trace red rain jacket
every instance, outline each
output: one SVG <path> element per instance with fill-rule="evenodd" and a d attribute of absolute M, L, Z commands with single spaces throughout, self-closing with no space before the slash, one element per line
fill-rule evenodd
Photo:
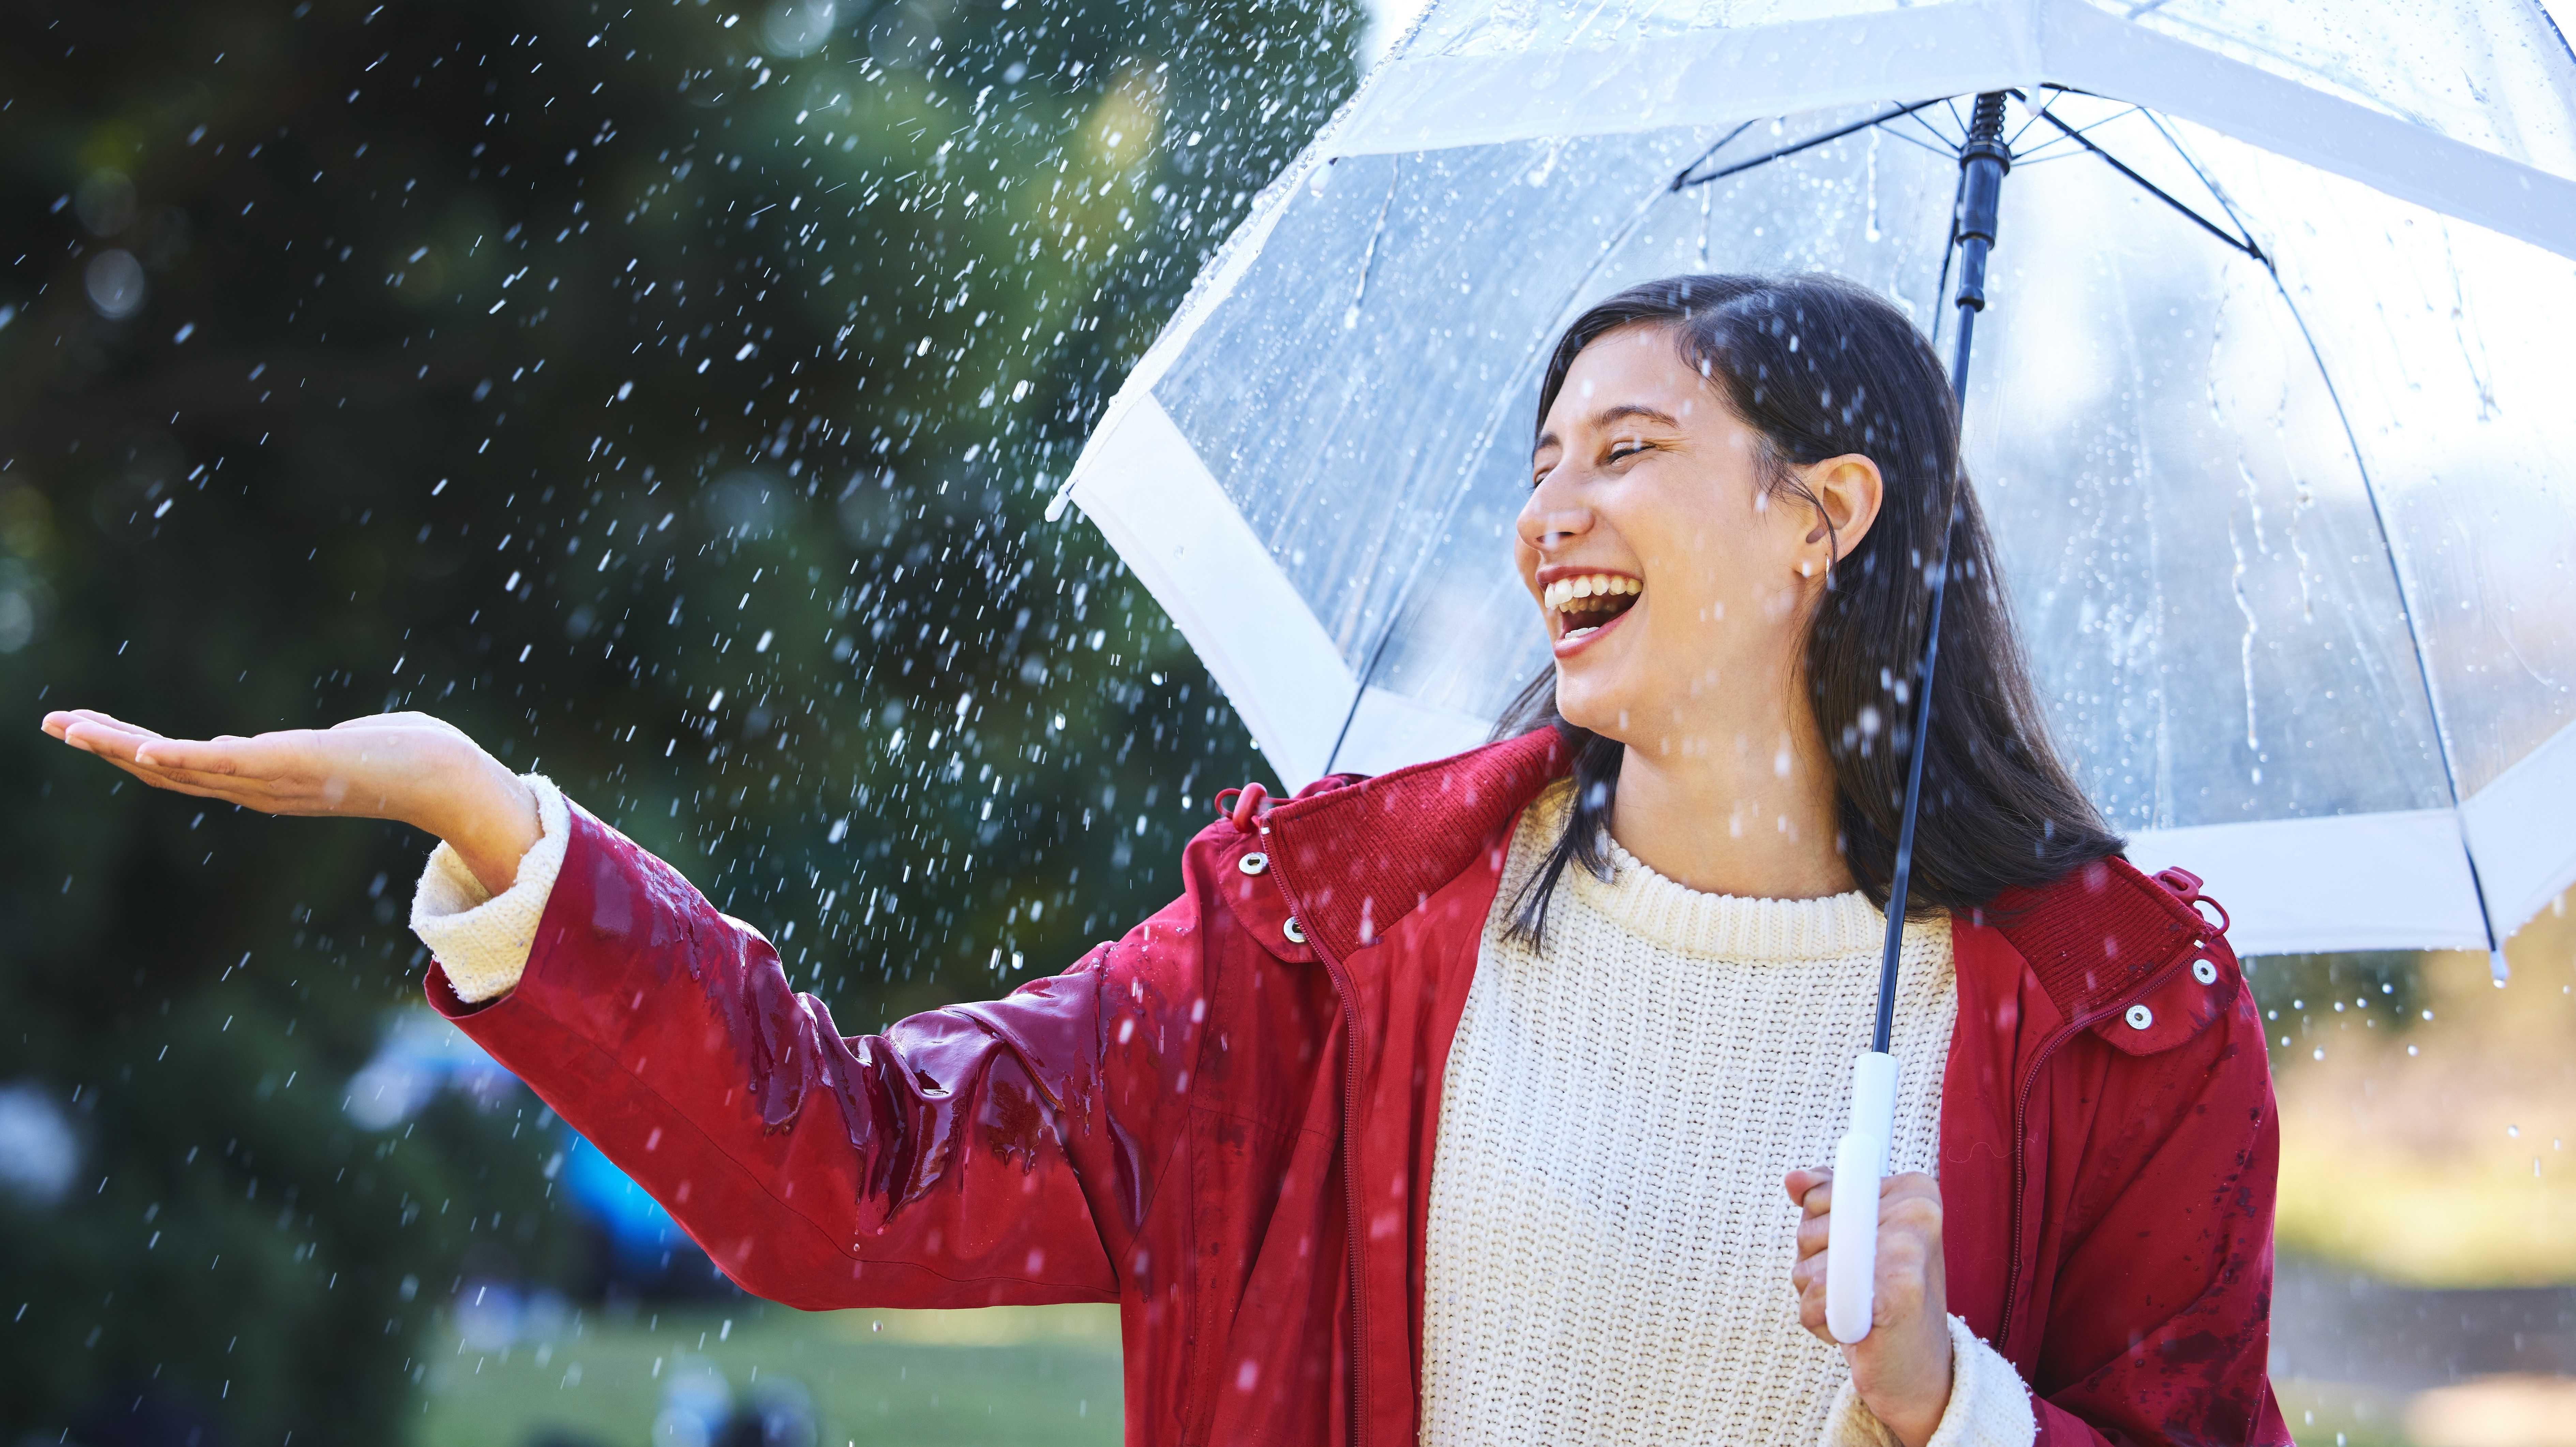
<path fill-rule="evenodd" d="M 1567 762 L 1545 732 L 1367 780 L 1331 779 L 1239 826 L 1221 819 L 1185 847 L 1183 897 L 1069 970 L 994 1001 L 925 1012 L 874 1036 L 843 1038 L 820 1000 L 790 991 L 772 947 L 626 838 L 581 810 L 521 983 L 497 1002 L 467 1008 L 432 967 L 431 1001 L 646 1188 L 744 1289 L 803 1309 L 1118 1302 L 1129 1444 L 1404 1444 L 1415 1440 L 1426 1212 L 1444 1067 L 1517 814 Z M 2195 908 L 2197 880 L 2107 862 L 1954 923 L 1958 1013 L 1943 1086 L 1939 1164 L 1949 1305 L 2032 1383 L 2041 1443 L 2289 1443 L 2266 1378 L 2277 1123 L 2260 1025 L 2223 933 Z"/>

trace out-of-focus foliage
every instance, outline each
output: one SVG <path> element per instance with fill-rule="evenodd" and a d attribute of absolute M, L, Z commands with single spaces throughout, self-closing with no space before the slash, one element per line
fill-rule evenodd
<path fill-rule="evenodd" d="M 2482 953 L 2448 952 L 2273 957 L 2254 962 L 2250 976 L 2265 1019 L 2283 1125 L 2277 1237 L 2281 1249 L 2397 1282 L 2434 1287 L 2522 1286 L 2576 1281 L 2576 968 L 2576 925 L 2563 898 L 2520 931 L 2508 945 L 2513 977 L 2499 988 Z"/>
<path fill-rule="evenodd" d="M 761 923 L 849 1029 L 1059 966 L 1162 901 L 1176 845 L 1259 760 L 1180 640 L 1079 519 L 1039 520 L 1088 424 L 1215 243 L 1352 83 L 1353 5 L 999 0 L 443 4 L 210 1 L 17 6 L 0 28 L 0 687 L 15 724 L 0 740 L 0 1123 L 43 1149 L 0 1181 L 0 1420 L 106 1440 L 384 1442 L 421 1373 L 416 1330 L 466 1276 L 560 1272 L 567 1250 L 535 1112 L 445 1104 L 382 1136 L 350 1123 L 342 1093 L 423 963 L 402 917 L 424 842 L 394 827 L 270 820 L 143 793 L 35 732 L 46 707 L 97 706 L 175 733 L 251 732 L 406 706 L 446 716 L 670 858 L 725 908 Z"/>

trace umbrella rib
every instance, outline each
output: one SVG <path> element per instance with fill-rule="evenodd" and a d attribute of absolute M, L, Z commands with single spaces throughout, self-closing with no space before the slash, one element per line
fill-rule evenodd
<path fill-rule="evenodd" d="M 2269 267 L 2269 260 L 2254 242 L 2232 234 L 2112 155 L 2067 123 L 2042 111 L 2038 117 L 2057 128 L 2063 136 L 2095 155 L 2122 175 L 2230 247 Z"/>
<path fill-rule="evenodd" d="M 1668 189 L 1674 191 L 1724 178 L 1812 148 L 1909 114 L 1928 106 L 1941 103 L 1942 97 L 1904 105 L 1894 106 L 1880 113 L 1821 134 L 1730 165 L 1704 175 L 1692 175 L 1697 163 L 1676 174 Z"/>
<path fill-rule="evenodd" d="M 2062 136 L 2051 136 L 2026 148 L 2015 148 L 2014 163 L 2015 167 L 2084 154 L 2081 148 L 2071 144 Z"/>
<path fill-rule="evenodd" d="M 2263 266 L 2310 355 L 2344 435 L 2386 557 L 2408 639 L 2454 818 L 2462 824 L 2461 845 L 2490 955 L 2491 974 L 2498 985 L 2503 985 L 2509 971 L 2484 890 L 2481 872 L 2466 835 L 2463 802 L 2449 736 L 2433 682 L 2414 603 L 2376 485 L 2332 373 L 2296 301 L 2272 260 L 2250 244 L 2242 248 Z M 2151 111 L 2144 114 L 2232 221 L 2250 237 L 2250 230 L 2223 191 L 2186 147 Z"/>
<path fill-rule="evenodd" d="M 2066 88 L 2048 85 L 2049 98 L 2039 106 L 2032 109 L 2032 113 L 2006 140 L 2005 145 L 2018 162 L 2020 155 L 2019 143 L 2023 135 L 2067 93 Z"/>
<path fill-rule="evenodd" d="M 2159 116 L 2143 107 L 2137 107 L 2138 111 L 2158 133 L 2197 179 L 2238 231 L 2250 241 L 2252 234 L 2244 219 L 2222 189 Z M 2270 257 L 2257 254 L 2268 270 L 2274 270 Z"/>
<path fill-rule="evenodd" d="M 2501 987 L 2509 972 L 2485 893 L 2476 855 L 2469 847 L 2462 810 L 2463 803 L 2448 730 L 2431 678 L 2429 662 L 2411 593 L 2370 467 L 2362 456 L 2357 436 L 2318 344 L 2277 269 L 2258 253 L 2283 303 L 2300 332 L 2345 435 L 2386 557 L 2426 706 L 2453 816 L 2461 826 L 2461 846 L 2486 939 L 2493 979 Z"/>
<path fill-rule="evenodd" d="M 2074 150 L 2060 150 L 2054 155 L 2044 154 L 2068 139 L 2068 134 L 2044 140 L 2026 151 L 2015 149 L 2014 160 L 2016 165 L 2073 154 Z M 2144 107 L 2131 105 L 2110 115 L 2074 129 L 2069 133 L 2079 144 L 2090 132 L 2130 116 L 2145 113 Z M 2065 123 L 2043 108 L 2042 112 L 2033 114 L 2032 124 L 2044 118 L 2063 132 L 2066 128 Z"/>
<path fill-rule="evenodd" d="M 1915 137 L 1893 126 L 1882 127 L 1882 133 L 1903 143 L 1917 147 L 1946 160 L 1955 161 L 1957 152 L 1954 146 L 1938 146 Z"/>
<path fill-rule="evenodd" d="M 1955 160 L 1961 142 L 1941 132 L 1918 112 L 1909 112 L 1908 117 L 1937 143 L 1943 152 Z M 1897 134 L 1892 129 L 1889 134 Z"/>
<path fill-rule="evenodd" d="M 1338 761 L 1362 702 L 1402 619 L 1405 606 L 1431 560 L 1432 548 L 1426 541 L 1387 603 L 1383 627 L 1370 647 L 1365 664 L 1356 672 L 1354 693 L 1325 761 L 1324 770 L 1328 775 Z M 1635 233 L 1670 187 L 1654 191 L 1603 245 L 1590 264 L 1567 288 L 1556 311 L 1563 320 L 1603 266 Z M 1456 484 L 1452 489 L 1441 520 L 1443 527 L 1474 482 L 1476 462 L 1485 454 L 1481 448 L 1469 456 Z M 1498 392 L 1480 434 L 1487 449 L 1518 395 L 1511 389 Z M 1512 376 L 1523 375 L 1549 346 L 1550 333 L 1526 349 Z"/>
<path fill-rule="evenodd" d="M 1671 189 L 1677 190 L 1682 188 L 1685 178 L 1756 123 L 1756 119 L 1746 119 L 1735 126 L 1682 169 Z"/>

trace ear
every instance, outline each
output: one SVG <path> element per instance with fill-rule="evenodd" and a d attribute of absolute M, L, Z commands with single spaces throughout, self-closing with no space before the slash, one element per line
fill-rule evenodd
<path fill-rule="evenodd" d="M 1883 479 L 1875 462 L 1861 454 L 1842 454 L 1799 469 L 1801 480 L 1817 514 L 1798 551 L 1797 564 L 1802 575 L 1817 576 L 1850 554 L 1864 538 L 1878 515 L 1883 501 Z"/>

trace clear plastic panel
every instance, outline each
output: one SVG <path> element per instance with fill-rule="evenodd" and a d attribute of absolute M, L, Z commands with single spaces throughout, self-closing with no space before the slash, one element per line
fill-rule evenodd
<path fill-rule="evenodd" d="M 2447 797 L 2392 575 L 2325 381 L 2269 275 L 2089 156 L 2062 145 L 2039 152 L 2039 129 L 2025 147 L 2052 159 L 2018 168 L 2006 185 L 2005 235 L 1971 384 L 1969 447 L 2053 724 L 2089 791 L 2123 829 L 2443 805 Z M 1698 269 L 1844 271 L 1900 299 L 1926 326 L 1948 331 L 1938 288 L 1955 163 L 1887 136 L 1866 133 L 1665 199 L 1584 288 L 1582 303 L 1643 278 Z M 1369 680 L 1431 706 L 1488 719 L 1545 662 L 1534 628 L 1493 623 L 1529 613 L 1505 551 L 1522 492 L 1521 425 L 1496 433 Z M 2215 198 L 2146 118 L 2130 114 L 2093 134 L 2165 188 L 2216 214 Z M 1741 156 L 1832 127 L 1839 115 L 1756 129 L 1728 149 Z M 1516 422 L 1535 405 L 1533 368 L 1513 379 Z M 2074 98 L 2067 114 L 2075 125 L 2102 123 L 2113 109 Z"/>
<path fill-rule="evenodd" d="M 2181 139 L 2273 248 L 2386 507 L 2465 796 L 2482 788 L 2576 718 L 2576 448 L 2576 370 L 2565 339 L 2576 318 L 2576 269 L 2565 259 L 2193 127 L 2177 127 Z"/>
<path fill-rule="evenodd" d="M 2137 24 L 2412 122 L 2454 139 L 2568 178 L 2576 178 L 2576 56 L 2539 0 L 2132 0 L 2082 0 Z"/>
<path fill-rule="evenodd" d="M 1371 681 L 1438 709 L 1489 719 L 1547 662 L 1542 626 L 1509 561 L 1513 525 L 1527 491 L 1528 448 L 1545 348 L 1581 308 L 1635 282 L 1688 272 L 1828 269 L 1854 277 L 1898 300 L 1920 323 L 1929 323 L 1956 174 L 1955 163 L 1883 133 L 1866 132 L 1723 179 L 1667 195 L 1545 327 L 1529 363 L 1511 380 L 1512 405 L 1476 463 L 1475 481 L 1437 540 L 1435 556 L 1410 596 Z M 1867 111 L 1794 117 L 1748 128 L 1703 162 L 1702 172 L 1837 128 Z"/>
<path fill-rule="evenodd" d="M 1343 159 L 1318 173 L 1322 183 L 1296 191 L 1260 254 L 1153 391 L 1356 670 L 1364 669 L 1392 611 L 1492 433 L 1511 412 L 1512 388 L 1572 291 L 1711 136 L 1682 132 Z"/>
<path fill-rule="evenodd" d="M 2443 806 L 2449 799 L 2392 571 L 2327 383 L 2269 273 L 2092 156 L 2059 148 L 2007 178 L 1987 310 L 1979 322 L 1966 411 L 1967 449 L 2054 727 L 2088 792 L 2122 830 Z M 2134 112 L 2090 129 L 2092 139 L 2176 195 L 2201 203 L 2207 194 L 2149 118 Z"/>
<path fill-rule="evenodd" d="M 2225 225 L 2222 196 L 2242 209 L 2289 285 L 2093 157 L 2032 129 L 2004 192 L 2003 234 L 1971 384 L 1968 447 L 2055 729 L 2087 788 L 2124 830 L 2442 806 L 2450 802 L 2405 609 L 2361 467 L 2386 499 L 2466 791 L 2474 791 L 2575 718 L 2576 610 L 2567 604 L 2576 431 L 2547 329 L 2576 315 L 2576 279 L 2561 260 L 2240 145 L 2078 96 L 2060 112 L 2153 181 Z M 1662 189 L 1714 136 L 1664 134 L 1342 161 L 1323 190 L 1299 192 L 1260 256 L 1156 391 L 1370 684 L 1462 718 L 1490 719 L 1545 657 L 1507 556 L 1541 351 L 1580 306 L 1634 280 L 1692 270 L 1834 268 L 1898 297 L 1928 329 L 1949 330 L 1939 282 L 1954 163 L 1889 133 L 1867 132 L 1678 194 Z M 1736 135 L 1719 158 L 1747 157 L 1850 116 L 1797 117 Z"/>
<path fill-rule="evenodd" d="M 1443 0 L 1429 11 L 1411 48 L 1412 52 L 1460 55 L 1500 55 L 1559 48 L 1605 49 L 1703 29 L 1741 28 L 1913 8 L 1925 0 L 1709 0 Z"/>

